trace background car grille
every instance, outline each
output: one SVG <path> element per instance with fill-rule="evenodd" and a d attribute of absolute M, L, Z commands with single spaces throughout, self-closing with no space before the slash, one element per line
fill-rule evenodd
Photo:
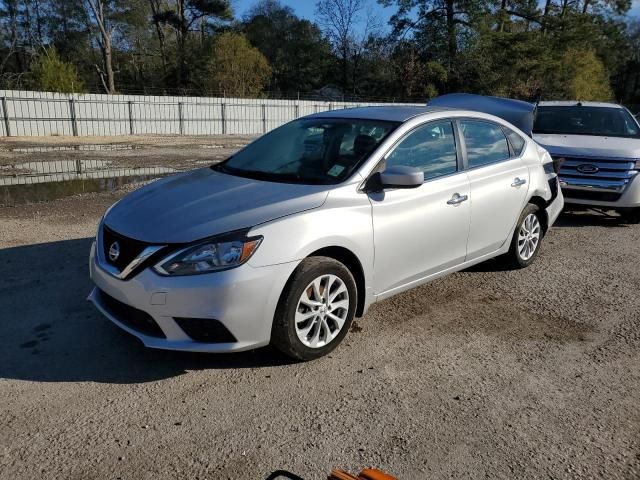
<path fill-rule="evenodd" d="M 580 200 L 589 200 L 611 202 L 615 202 L 619 200 L 622 194 L 614 192 L 591 191 L 583 190 L 571 190 L 567 193 L 567 197 Z"/>
<path fill-rule="evenodd" d="M 121 271 L 135 259 L 146 247 L 150 246 L 150 244 L 127 238 L 109 229 L 108 227 L 104 226 L 103 229 L 103 243 L 102 247 L 104 252 L 104 257 L 107 262 Z M 115 261 L 111 260 L 109 256 L 110 247 L 117 241 L 120 247 L 120 255 Z"/>
<path fill-rule="evenodd" d="M 108 312 L 117 320 L 123 324 L 136 331 L 145 335 L 158 338 L 166 338 L 165 334 L 159 326 L 151 316 L 145 312 L 128 305 L 114 298 L 102 291 L 98 290 L 101 303 Z"/>
<path fill-rule="evenodd" d="M 566 195 L 575 198 L 573 190 L 582 190 L 596 192 L 622 192 L 629 182 L 638 172 L 634 171 L 636 159 L 621 159 L 563 156 L 557 155 L 553 159 L 564 158 L 565 160 L 562 165 L 559 175 L 565 189 L 572 190 Z M 592 173 L 585 171 L 580 171 L 581 166 L 595 167 L 597 170 Z"/>

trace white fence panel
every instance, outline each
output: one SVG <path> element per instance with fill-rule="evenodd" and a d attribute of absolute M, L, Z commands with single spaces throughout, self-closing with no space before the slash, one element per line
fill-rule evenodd
<path fill-rule="evenodd" d="M 213 135 L 218 134 L 241 135 L 255 135 L 264 133 L 298 117 L 329 110 L 361 106 L 384 105 L 379 103 L 227 98 L 184 97 L 92 94 L 72 95 L 43 92 L 0 90 L 0 136 L 46 136 L 53 135 L 98 136 L 141 135 Z"/>

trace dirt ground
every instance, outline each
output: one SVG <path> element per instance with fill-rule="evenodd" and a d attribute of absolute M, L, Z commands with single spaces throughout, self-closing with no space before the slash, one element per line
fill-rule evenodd
<path fill-rule="evenodd" d="M 413 290 L 375 305 L 353 328 L 343 345 L 328 357 L 307 364 L 291 363 L 270 349 L 232 355 L 203 355 L 149 350 L 100 316 L 85 300 L 91 288 L 87 264 L 88 251 L 101 213 L 123 192 L 81 195 L 47 203 L 0 209 L 0 478 L 5 479 L 229 479 L 264 479 L 275 470 L 286 469 L 308 479 L 323 479 L 335 465 L 354 471 L 371 464 L 394 473 L 401 479 L 487 478 L 550 479 L 589 478 L 640 479 L 640 226 L 623 225 L 617 218 L 587 213 L 564 215 L 545 240 L 538 262 L 524 271 L 502 271 L 493 261 Z"/>

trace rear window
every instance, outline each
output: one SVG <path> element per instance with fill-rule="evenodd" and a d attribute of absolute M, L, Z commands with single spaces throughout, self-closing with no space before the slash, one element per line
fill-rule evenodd
<path fill-rule="evenodd" d="M 513 149 L 515 156 L 520 156 L 522 153 L 526 144 L 525 140 L 521 136 L 515 132 L 505 127 L 505 132 Z"/>
<path fill-rule="evenodd" d="M 557 134 L 625 137 L 640 138 L 640 129 L 634 119 L 625 109 L 612 107 L 577 106 L 541 106 L 537 108 L 533 132 L 540 134 Z"/>
<path fill-rule="evenodd" d="M 469 167 L 473 168 L 494 163 L 508 159 L 510 155 L 508 144 L 504 133 L 501 127 L 495 124 L 486 121 L 466 120 L 462 120 L 460 124 L 465 140 Z"/>

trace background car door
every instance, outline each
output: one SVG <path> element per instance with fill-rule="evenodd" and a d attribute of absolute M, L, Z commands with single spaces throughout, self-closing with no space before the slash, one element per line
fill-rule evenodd
<path fill-rule="evenodd" d="M 471 197 L 471 217 L 467 259 L 471 260 L 488 253 L 496 251 L 506 241 L 511 240 L 509 236 L 524 206 L 529 184 L 529 170 L 519 157 L 515 157 L 514 152 L 510 151 L 509 144 L 501 126 L 488 121 L 462 120 L 460 124 L 466 148 Z"/>
<path fill-rule="evenodd" d="M 422 186 L 412 189 L 391 189 L 369 194 L 372 208 L 375 249 L 375 289 L 377 294 L 385 293 L 431 274 L 463 262 L 465 258 L 470 215 L 469 186 L 466 174 L 459 170 L 458 152 L 452 123 L 447 120 L 429 123 L 418 127 L 401 140 L 386 158 L 386 168 L 393 166 L 412 166 L 424 171 L 425 181 Z"/>

